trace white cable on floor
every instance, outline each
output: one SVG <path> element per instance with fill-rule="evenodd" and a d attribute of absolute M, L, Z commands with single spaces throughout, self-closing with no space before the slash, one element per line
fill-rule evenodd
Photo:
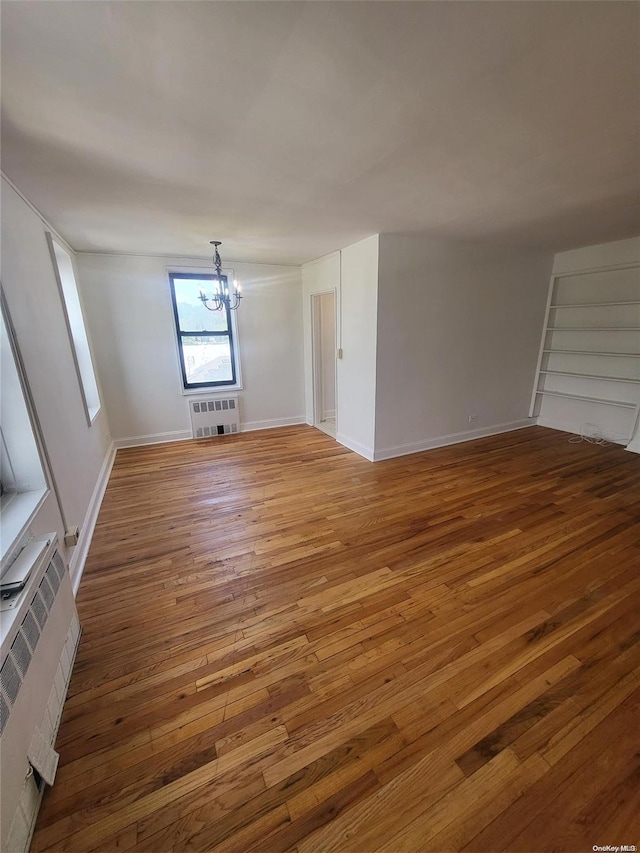
<path fill-rule="evenodd" d="M 569 439 L 569 443 L 578 443 L 585 442 L 601 446 L 609 446 L 613 443 L 604 438 L 600 432 L 598 426 L 590 423 L 583 423 L 580 428 L 580 435 Z"/>

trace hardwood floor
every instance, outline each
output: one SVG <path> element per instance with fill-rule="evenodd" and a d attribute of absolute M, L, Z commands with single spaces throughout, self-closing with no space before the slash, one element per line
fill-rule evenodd
<path fill-rule="evenodd" d="M 640 701 L 640 459 L 620 448 L 570 443 L 566 434 L 534 428 L 371 465 L 313 428 L 297 427 L 231 437 L 120 451 L 107 489 L 78 598 L 83 636 L 57 743 L 61 758 L 56 785 L 45 795 L 32 850 L 245 851 L 316 853 L 323 851 L 590 851 L 594 845 L 639 845 L 640 775 L 638 712 Z"/>

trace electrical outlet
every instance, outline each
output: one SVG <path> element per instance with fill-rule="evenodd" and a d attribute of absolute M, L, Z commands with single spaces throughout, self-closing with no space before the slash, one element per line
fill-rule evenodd
<path fill-rule="evenodd" d="M 469 423 L 473 423 L 477 422 L 477 414 L 470 414 L 468 418 Z"/>

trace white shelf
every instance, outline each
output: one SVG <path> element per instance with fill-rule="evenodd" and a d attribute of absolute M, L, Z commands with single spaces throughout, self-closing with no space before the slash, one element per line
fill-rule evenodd
<path fill-rule="evenodd" d="M 588 356 L 622 357 L 635 358 L 640 358 L 640 353 L 608 352 L 577 350 L 547 349 L 544 349 L 541 351 L 545 354 L 553 353 L 562 354 L 570 354 Z"/>
<path fill-rule="evenodd" d="M 640 332 L 640 326 L 628 327 L 590 327 L 581 326 L 577 327 L 547 327 L 547 332 L 562 332 L 566 331 L 571 332 L 581 331 L 590 332 L 630 331 L 636 331 Z"/>
<path fill-rule="evenodd" d="M 549 370 L 545 369 L 539 371 L 541 375 L 549 375 L 566 376 L 578 378 L 583 378 L 591 380 L 601 380 L 618 382 L 640 384 L 640 378 L 635 378 L 615 376 L 588 374 L 583 373 L 557 370 Z"/>
<path fill-rule="evenodd" d="M 622 306 L 640 305 L 640 301 L 620 301 L 618 302 L 601 302 L 579 303 L 554 304 L 550 305 L 550 309 L 567 308 L 613 307 Z"/>
<path fill-rule="evenodd" d="M 574 394 L 542 389 L 544 390 L 535 390 L 537 395 L 557 397 L 572 399 L 580 401 L 598 404 L 615 406 L 625 408 L 636 409 L 638 404 L 627 401 L 620 401 Z"/>
<path fill-rule="evenodd" d="M 632 378 L 619 373 L 635 374 L 630 361 L 621 364 L 611 359 L 640 359 L 640 278 L 627 270 L 636 270 L 637 264 L 551 275 L 546 311 L 530 408 L 530 417 L 545 409 L 541 402 L 548 397 L 578 401 L 584 404 L 640 412 L 640 377 Z M 596 408 L 591 418 L 615 424 L 623 414 Z M 582 276 L 588 272 L 598 273 L 598 278 L 590 281 L 571 280 L 575 275 Z M 628 337 L 617 335 L 608 340 L 603 334 L 625 332 Z M 633 398 L 634 402 L 615 398 L 617 394 Z M 584 384 L 588 382 L 617 383 L 597 386 Z M 594 332 L 572 339 L 572 333 Z M 609 360 L 596 365 L 593 357 Z M 558 314 L 563 309 L 575 309 L 573 313 Z M 605 371 L 604 375 L 592 373 L 595 368 Z M 629 383 L 627 389 L 621 388 L 619 383 Z M 566 355 L 571 359 L 551 358 Z M 598 351 L 597 344 L 608 349 Z M 548 377 L 565 377 L 559 381 Z M 627 346 L 631 351 L 619 351 Z M 560 321 L 570 325 L 559 326 Z M 614 312 L 608 309 L 625 309 Z M 560 333 L 567 333 L 564 339 Z"/>

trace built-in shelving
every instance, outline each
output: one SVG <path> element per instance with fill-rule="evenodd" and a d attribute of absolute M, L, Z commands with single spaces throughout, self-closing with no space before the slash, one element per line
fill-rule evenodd
<path fill-rule="evenodd" d="M 548 348 L 542 350 L 543 354 L 566 354 L 586 356 L 622 357 L 629 358 L 636 358 L 640 357 L 640 352 L 608 352 L 592 350 L 591 351 L 581 350 L 555 349 Z"/>
<path fill-rule="evenodd" d="M 583 379 L 598 380 L 640 384 L 640 378 L 627 377 L 604 375 L 580 373 L 576 372 L 556 370 L 539 370 L 540 375 L 566 376 Z"/>
<path fill-rule="evenodd" d="M 615 326 L 605 327 L 588 327 L 584 326 L 566 327 L 556 327 L 548 327 L 548 332 L 573 332 L 577 331 L 594 332 L 636 331 L 640 332 L 640 326 L 626 327 L 619 327 Z"/>
<path fill-rule="evenodd" d="M 633 300 L 631 301 L 601 302 L 569 303 L 564 303 L 554 304 L 549 306 L 551 310 L 565 308 L 591 308 L 610 307 L 629 306 L 640 305 L 640 300 Z"/>
<path fill-rule="evenodd" d="M 594 423 L 616 424 L 614 432 L 631 435 L 640 414 L 640 379 L 637 360 L 640 356 L 640 265 L 635 264 L 608 270 L 598 269 L 560 274 L 552 276 L 531 404 L 530 416 L 543 416 L 550 411 L 552 420 L 578 423 L 593 419 Z M 566 406 L 549 402 L 553 399 L 566 402 Z M 561 312 L 565 326 L 557 326 Z M 597 407 L 589 417 L 589 406 Z"/>
<path fill-rule="evenodd" d="M 585 402 L 623 407 L 633 409 L 637 408 L 637 404 L 632 402 L 608 399 L 609 398 L 601 398 L 563 392 L 542 389 L 537 391 L 538 395 L 559 397 L 578 400 Z"/>

